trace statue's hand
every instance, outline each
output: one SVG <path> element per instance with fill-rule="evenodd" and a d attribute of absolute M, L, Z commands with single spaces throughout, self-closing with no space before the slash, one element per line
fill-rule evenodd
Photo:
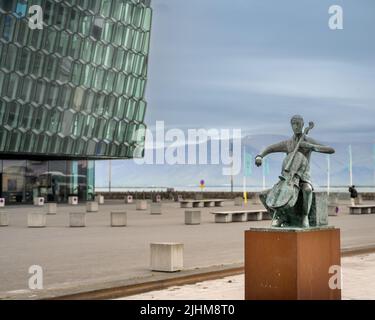
<path fill-rule="evenodd" d="M 261 156 L 257 156 L 255 160 L 255 163 L 257 167 L 260 167 L 262 164 L 262 157 Z"/>

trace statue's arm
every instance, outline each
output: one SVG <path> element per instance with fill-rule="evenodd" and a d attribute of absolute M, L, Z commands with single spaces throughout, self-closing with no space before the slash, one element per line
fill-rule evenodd
<path fill-rule="evenodd" d="M 285 152 L 285 154 L 288 150 L 287 149 L 287 141 L 282 141 L 282 142 L 271 145 L 264 149 L 259 155 L 262 158 L 268 155 L 268 154 L 280 152 Z"/>
<path fill-rule="evenodd" d="M 332 154 L 336 152 L 335 151 L 332 147 L 324 145 L 315 140 L 311 138 L 306 139 L 306 141 L 310 144 L 310 148 L 314 151 L 316 152 L 328 154 Z"/>

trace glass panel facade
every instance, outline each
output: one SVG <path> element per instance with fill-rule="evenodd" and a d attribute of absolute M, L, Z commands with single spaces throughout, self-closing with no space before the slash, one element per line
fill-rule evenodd
<path fill-rule="evenodd" d="M 69 0 L 0 0 L 0 157 L 26 159 L 30 158 L 48 161 L 50 157 L 77 160 L 77 164 L 66 168 L 67 180 L 72 172 L 78 175 L 78 181 L 64 181 L 59 177 L 42 180 L 33 178 L 44 170 L 47 162 L 16 162 L 12 165 L 6 161 L 2 175 L 3 190 L 9 198 L 27 201 L 36 193 L 46 197 L 55 197 L 52 188 L 63 190 L 58 196 L 64 198 L 70 193 L 80 193 L 84 199 L 90 194 L 88 183 L 80 180 L 80 174 L 91 170 L 88 162 L 78 162 L 82 159 L 131 158 L 143 154 L 139 150 L 144 144 L 144 134 L 140 140 L 133 130 L 145 128 L 144 117 L 146 111 L 145 90 L 152 16 L 149 0 L 91 0 L 87 1 Z M 28 10 L 31 5 L 40 5 L 43 10 L 43 30 L 32 30 L 28 25 L 29 21 Z"/>
<path fill-rule="evenodd" d="M 1 197 L 5 198 L 7 204 L 33 203 L 34 197 L 44 197 L 47 202 L 67 202 L 69 195 L 78 195 L 81 201 L 89 201 L 94 200 L 95 170 L 94 161 L 90 160 L 69 161 L 69 160 L 44 161 L 34 160 L 0 160 L 0 193 Z"/>

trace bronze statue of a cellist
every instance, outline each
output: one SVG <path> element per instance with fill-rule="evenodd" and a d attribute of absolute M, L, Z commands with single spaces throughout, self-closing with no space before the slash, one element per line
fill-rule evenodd
<path fill-rule="evenodd" d="M 282 166 L 282 170 L 279 182 L 270 190 L 260 196 L 261 200 L 267 209 L 272 213 L 274 218 L 271 226 L 278 227 L 298 227 L 307 228 L 310 226 L 309 217 L 314 201 L 312 184 L 310 180 L 310 159 L 312 151 L 323 153 L 331 154 L 335 152 L 333 148 L 321 144 L 308 136 L 309 131 L 313 129 L 314 125 L 311 121 L 308 127 L 304 129 L 304 121 L 301 116 L 297 115 L 292 117 L 291 124 L 294 134 L 292 138 L 270 146 L 265 149 L 261 154 L 257 156 L 255 162 L 257 166 L 261 166 L 263 158 L 270 153 L 283 152 L 287 154 Z"/>

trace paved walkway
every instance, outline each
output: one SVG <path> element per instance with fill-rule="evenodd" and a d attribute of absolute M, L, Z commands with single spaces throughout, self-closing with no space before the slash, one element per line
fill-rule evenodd
<path fill-rule="evenodd" d="M 239 275 L 216 280 L 201 282 L 193 285 L 179 286 L 172 287 L 165 290 L 155 291 L 133 296 L 127 297 L 119 300 L 212 300 L 244 300 L 244 275 Z M 350 257 L 346 257 L 342 259 L 343 274 L 342 279 L 343 286 L 342 289 L 342 298 L 346 300 L 354 300 L 358 299 L 365 300 L 375 300 L 375 254 Z"/>
<path fill-rule="evenodd" d="M 153 276 L 149 269 L 149 246 L 151 242 L 167 241 L 180 242 L 185 244 L 184 261 L 186 269 L 230 264 L 243 262 L 243 243 L 244 231 L 251 226 L 269 226 L 270 221 L 221 224 L 215 224 L 211 208 L 202 208 L 202 224 L 197 226 L 184 226 L 184 209 L 180 209 L 177 203 L 165 203 L 162 216 L 151 216 L 148 211 L 144 212 L 135 210 L 135 205 L 126 205 L 117 200 L 100 207 L 100 213 L 90 213 L 87 217 L 87 228 L 77 229 L 67 228 L 70 211 L 85 211 L 85 206 L 71 207 L 64 205 L 59 207 L 57 216 L 47 216 L 47 229 L 27 229 L 27 213 L 41 209 L 29 206 L 23 207 L 11 207 L 5 208 L 10 214 L 10 227 L 0 228 L 0 297 L 8 297 L 28 290 L 29 266 L 40 265 L 44 272 L 44 288 L 48 290 L 65 287 L 66 288 L 107 283 L 108 282 Z M 375 245 L 375 214 L 354 216 L 344 213 L 340 217 L 330 217 L 330 223 L 342 229 L 342 248 Z M 128 213 L 128 228 L 109 228 L 110 211 L 125 209 Z M 233 201 L 225 202 L 225 210 L 234 209 Z"/>

